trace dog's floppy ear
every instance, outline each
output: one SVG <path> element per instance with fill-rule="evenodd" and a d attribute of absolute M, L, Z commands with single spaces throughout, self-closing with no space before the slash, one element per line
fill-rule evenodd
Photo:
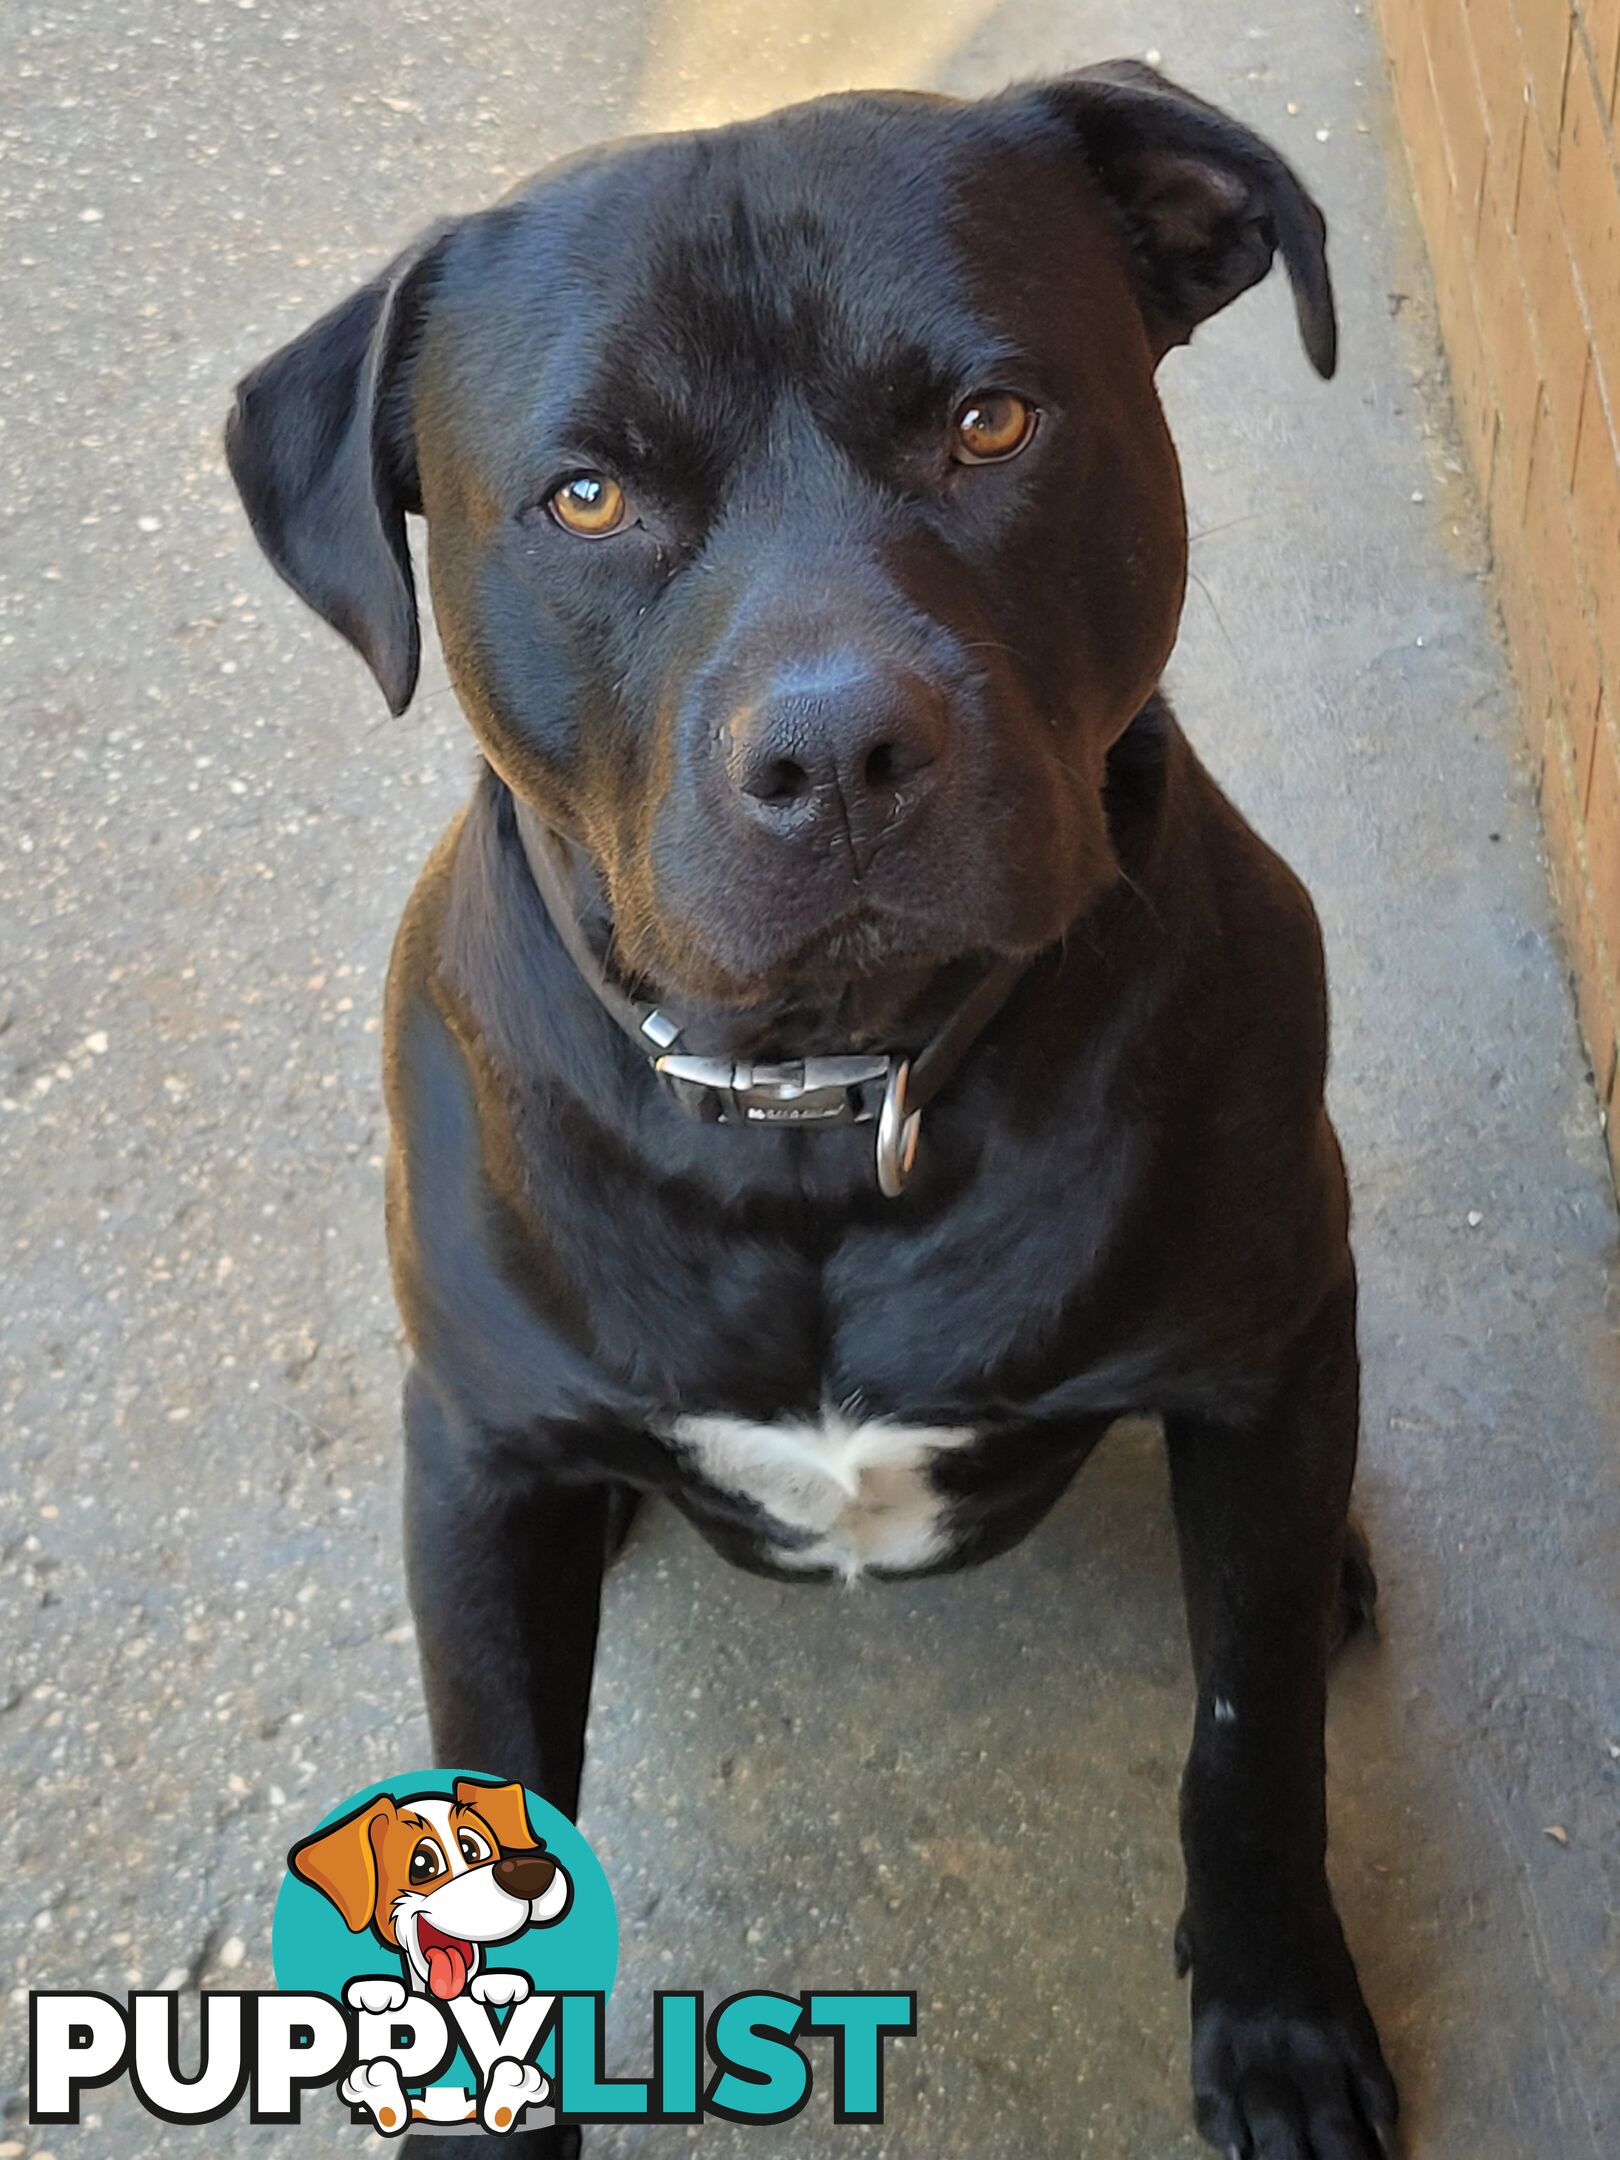
<path fill-rule="evenodd" d="M 352 1933 L 370 1927 L 377 1909 L 378 1875 L 373 1831 L 391 1822 L 397 1813 L 395 1801 L 383 1794 L 339 1822 L 297 1844 L 288 1854 L 289 1869 L 326 1896 L 337 1908 Z"/>
<path fill-rule="evenodd" d="M 523 1787 L 516 1783 L 489 1785 L 461 1778 L 454 1784 L 454 1798 L 459 1805 L 475 1810 L 492 1830 L 503 1853 L 535 1849 L 539 1842 L 530 1826 Z"/>
<path fill-rule="evenodd" d="M 408 706 L 418 674 L 420 641 L 405 515 L 421 508 L 405 381 L 432 277 L 451 227 L 448 223 L 426 234 L 372 281 L 243 378 L 224 433 L 228 464 L 260 545 L 279 574 L 366 658 L 395 716 Z"/>
<path fill-rule="evenodd" d="M 1195 327 L 1265 277 L 1279 248 L 1291 280 L 1302 342 L 1319 375 L 1330 378 L 1336 365 L 1337 333 L 1322 214 L 1286 161 L 1254 132 L 1139 62 L 1118 59 L 1041 85 L 1036 94 L 1073 128 L 1096 178 L 1121 212 L 1138 267 L 1144 312 L 1157 356 L 1189 339 Z"/>

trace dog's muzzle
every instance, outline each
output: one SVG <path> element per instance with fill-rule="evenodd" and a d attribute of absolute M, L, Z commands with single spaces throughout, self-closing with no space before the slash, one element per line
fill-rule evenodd
<path fill-rule="evenodd" d="M 898 1053 L 813 1056 L 787 1061 L 743 1061 L 692 1054 L 679 1049 L 681 1025 L 660 1008 L 635 999 L 611 978 L 584 934 L 555 837 L 527 804 L 513 794 L 516 826 L 531 876 L 569 958 L 601 1006 L 651 1064 L 653 1070 L 685 1112 L 702 1122 L 815 1129 L 876 1123 L 876 1176 L 882 1194 L 895 1199 L 905 1190 L 916 1161 L 922 1113 L 948 1081 L 1024 972 L 1024 961 L 1002 960 L 991 965 L 914 1059 Z"/>

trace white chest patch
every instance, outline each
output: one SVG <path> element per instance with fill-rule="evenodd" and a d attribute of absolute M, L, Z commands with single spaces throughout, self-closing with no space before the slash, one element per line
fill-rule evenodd
<path fill-rule="evenodd" d="M 905 1572 L 924 1567 L 948 1551 L 946 1506 L 930 1475 L 933 1456 L 972 1443 L 973 1428 L 927 1427 L 861 1420 L 829 1406 L 819 1418 L 760 1424 L 725 1415 L 679 1417 L 667 1434 L 708 1481 L 750 1499 L 784 1528 L 814 1534 L 809 1544 L 784 1548 L 774 1556 L 782 1566 L 837 1570 L 853 1581 L 866 1567 Z"/>

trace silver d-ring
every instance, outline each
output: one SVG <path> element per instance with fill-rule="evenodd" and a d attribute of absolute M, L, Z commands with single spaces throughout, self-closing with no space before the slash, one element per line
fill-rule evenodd
<path fill-rule="evenodd" d="M 888 1078 L 878 1124 L 876 1143 L 876 1164 L 879 1187 L 886 1198 L 899 1198 L 913 1171 L 917 1152 L 921 1113 L 906 1111 L 906 1087 L 910 1070 L 909 1061 L 901 1059 L 893 1065 Z"/>

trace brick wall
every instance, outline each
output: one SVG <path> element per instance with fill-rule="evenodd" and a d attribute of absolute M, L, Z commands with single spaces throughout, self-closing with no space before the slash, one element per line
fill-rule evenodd
<path fill-rule="evenodd" d="M 1620 0 L 1379 0 L 1401 123 L 1430 254 L 1461 423 L 1489 521 L 1497 583 L 1523 699 L 1556 889 L 1569 938 L 1580 1019 L 1607 1119 L 1609 1151 L 1620 1178 L 1620 493 L 1620 167 L 1616 154 L 1617 91 L 1620 87 Z"/>

